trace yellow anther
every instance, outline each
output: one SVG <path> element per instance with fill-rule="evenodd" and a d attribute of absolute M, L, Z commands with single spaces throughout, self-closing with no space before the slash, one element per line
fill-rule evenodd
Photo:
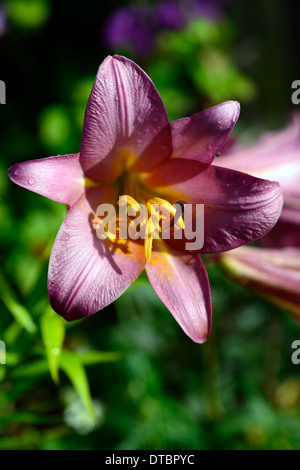
<path fill-rule="evenodd" d="M 174 229 L 177 230 L 181 229 L 184 230 L 185 228 L 184 220 L 183 219 L 181 215 L 174 224 Z"/>
<path fill-rule="evenodd" d="M 149 200 L 146 204 L 147 210 L 148 210 L 149 218 L 150 218 L 152 223 L 151 226 L 152 230 L 151 234 L 152 233 L 156 230 L 158 233 L 160 229 L 159 221 L 160 223 L 160 216 L 161 214 L 155 210 L 150 201 Z M 158 237 L 154 237 L 152 238 L 156 238 Z"/>
<path fill-rule="evenodd" d="M 168 202 L 168 201 L 158 197 L 156 197 L 149 200 L 148 199 L 148 203 L 158 205 L 160 206 L 160 210 L 165 210 L 167 214 L 171 215 L 174 220 L 177 210 L 177 208 L 173 205 Z M 182 216 L 179 216 L 177 220 L 174 225 L 174 229 L 176 230 L 180 229 L 184 230 L 185 227 L 184 222 Z M 165 218 L 162 213 L 161 218 Z"/>
<path fill-rule="evenodd" d="M 116 203 L 121 207 L 125 207 L 123 206 L 127 205 L 127 213 L 129 208 L 130 207 L 134 206 L 135 211 L 138 211 L 140 207 L 140 204 L 132 197 L 128 195 L 123 195 L 119 197 L 119 201 Z"/>
<path fill-rule="evenodd" d="M 144 244 L 145 255 L 147 263 L 148 262 L 150 262 L 151 258 L 152 251 L 153 237 L 153 233 L 154 227 L 152 222 L 151 215 L 148 219 L 146 226 L 146 236 Z"/>
<path fill-rule="evenodd" d="M 148 202 L 148 203 L 158 205 L 160 206 L 160 208 L 166 209 L 170 214 L 174 216 L 176 212 L 176 208 L 166 200 L 163 199 L 158 197 L 154 197 L 156 198 L 149 199 Z"/>
<path fill-rule="evenodd" d="M 151 198 L 146 203 L 146 211 L 144 206 L 139 204 L 132 196 L 126 195 L 121 195 L 117 203 L 120 208 L 126 207 L 125 212 L 120 210 L 118 215 L 111 218 L 108 222 L 106 218 L 105 233 L 107 238 L 113 243 L 118 243 L 124 239 L 122 234 L 127 232 L 128 227 L 135 221 L 130 218 L 135 216 L 138 211 L 143 216 L 139 220 L 139 224 L 143 231 L 145 257 L 147 262 L 151 262 L 151 258 L 153 243 L 153 239 L 157 239 L 161 236 L 162 238 L 166 232 L 170 234 L 170 229 L 173 223 L 173 231 L 184 230 L 184 222 L 181 215 L 176 219 L 177 207 L 173 205 L 166 200 L 158 197 Z M 92 225 L 95 230 L 104 222 L 96 215 L 92 221 Z M 123 226 L 126 230 L 122 231 Z"/>

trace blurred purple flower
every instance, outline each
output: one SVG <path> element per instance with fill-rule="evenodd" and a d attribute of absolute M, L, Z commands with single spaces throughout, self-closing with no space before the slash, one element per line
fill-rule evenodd
<path fill-rule="evenodd" d="M 202 16 L 210 19 L 214 21 L 216 21 L 220 20 L 223 16 L 223 4 L 231 0 L 194 0 L 193 5 L 194 3 L 194 12 L 200 16 Z"/>
<path fill-rule="evenodd" d="M 290 122 L 283 130 L 275 132 L 269 132 L 262 135 L 256 144 L 247 148 L 243 148 L 235 144 L 217 161 L 220 166 L 237 170 L 259 177 L 272 179 L 280 183 L 284 198 L 284 205 L 279 221 L 271 231 L 258 242 L 269 248 L 257 247 L 243 247 L 228 252 L 221 255 L 219 261 L 238 281 L 246 285 L 291 313 L 300 323 L 300 165 L 300 114 L 295 112 Z"/>
<path fill-rule="evenodd" d="M 275 249 L 246 246 L 222 254 L 220 258 L 221 265 L 236 279 L 242 284 L 250 288 L 261 295 L 290 313 L 299 324 L 300 322 L 300 249 L 294 248 L 287 248 Z"/>
<path fill-rule="evenodd" d="M 150 53 L 155 41 L 156 34 L 165 29 L 173 29 L 178 30 L 183 29 L 187 22 L 196 17 L 205 17 L 215 21 L 219 20 L 222 16 L 222 4 L 230 0 L 165 0 L 160 1 L 153 5 L 145 3 L 141 5 L 132 5 L 115 9 L 108 18 L 104 27 L 103 38 L 104 42 L 108 48 L 115 51 L 121 49 L 130 49 L 137 55 L 142 57 Z"/>
<path fill-rule="evenodd" d="M 5 34 L 7 26 L 7 19 L 6 14 L 0 2 L 0 37 L 1 37 Z"/>
<path fill-rule="evenodd" d="M 279 221 L 270 233 L 259 241 L 269 247 L 280 247 L 289 246 L 300 247 L 300 113 L 294 113 L 290 121 L 286 127 L 280 131 L 266 132 L 258 139 L 257 143 L 249 147 L 244 148 L 239 145 L 237 140 L 227 152 L 223 153 L 221 158 L 216 162 L 220 166 L 230 168 L 244 172 L 260 178 L 267 178 L 279 182 L 284 195 L 284 206 Z"/>
<path fill-rule="evenodd" d="M 186 22 L 186 18 L 182 10 L 182 6 L 180 1 L 166 0 L 167 1 L 160 2 L 157 6 L 155 10 L 158 26 L 159 24 L 159 29 L 182 29 Z"/>
<path fill-rule="evenodd" d="M 115 10 L 108 19 L 105 25 L 103 33 L 104 41 L 110 50 L 127 49 L 132 49 L 139 56 L 147 55 L 152 48 L 154 36 L 154 20 L 153 15 L 150 9 L 145 10 L 145 8 L 122 7 Z"/>

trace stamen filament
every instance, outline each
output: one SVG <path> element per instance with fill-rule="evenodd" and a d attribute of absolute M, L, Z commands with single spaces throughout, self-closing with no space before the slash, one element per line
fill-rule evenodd
<path fill-rule="evenodd" d="M 139 204 L 132 196 L 126 195 L 121 195 L 117 203 L 120 208 L 126 208 L 125 212 L 120 210 L 119 215 L 113 217 L 106 223 L 105 228 L 108 230 L 104 233 L 111 243 L 119 243 L 119 241 L 124 239 L 123 233 L 128 234 L 128 227 L 135 221 L 131 219 L 138 212 L 143 215 L 139 222 L 140 227 L 144 229 L 143 233 L 145 257 L 147 262 L 151 261 L 152 250 L 153 246 L 153 240 L 163 236 L 165 227 L 170 235 L 170 225 L 173 221 L 173 231 L 184 230 L 185 227 L 182 215 L 176 216 L 178 208 L 162 198 L 156 197 L 149 199 L 146 203 L 146 211 L 144 206 Z M 103 221 L 100 217 L 95 216 L 92 222 L 93 227 L 96 231 L 99 226 L 103 225 Z M 126 230 L 126 232 L 122 230 L 123 226 Z"/>
<path fill-rule="evenodd" d="M 145 255 L 147 263 L 148 262 L 150 262 L 151 258 L 153 242 L 153 236 L 152 238 L 153 229 L 153 225 L 151 217 L 151 215 L 148 219 L 146 227 L 146 236 L 144 244 Z"/>

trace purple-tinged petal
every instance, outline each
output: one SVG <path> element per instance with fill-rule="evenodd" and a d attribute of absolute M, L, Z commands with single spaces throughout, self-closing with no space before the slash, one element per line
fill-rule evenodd
<path fill-rule="evenodd" d="M 204 204 L 204 245 L 200 251 L 204 253 L 215 253 L 232 249 L 260 238 L 272 229 L 280 215 L 282 207 L 282 196 L 279 184 L 251 176 L 246 174 L 212 165 L 208 166 L 192 160 L 174 158 L 163 164 L 150 175 L 144 178 L 143 183 L 154 190 L 161 197 L 168 200 L 173 204 L 180 199 L 190 204 Z M 187 240 L 173 240 L 173 246 L 182 250 Z"/>
<path fill-rule="evenodd" d="M 211 307 L 210 291 L 208 278 L 203 264 L 199 255 L 195 254 L 183 254 L 169 249 L 162 242 L 157 242 L 158 247 L 152 252 L 151 261 L 146 264 L 146 271 L 150 282 L 158 296 L 172 314 L 186 334 L 194 341 L 198 343 L 202 343 L 206 341 L 210 333 L 212 312 Z"/>
<path fill-rule="evenodd" d="M 99 240 L 92 226 L 92 220 L 95 215 L 98 205 L 104 202 L 112 202 L 117 197 L 114 189 L 91 188 L 70 209 L 58 233 L 51 253 L 48 276 L 48 290 L 50 302 L 53 309 L 67 320 L 71 321 L 94 313 L 108 305 L 123 293 L 138 276 L 144 268 L 145 262 L 144 247 L 130 241 L 125 247 L 114 249 L 104 240 Z"/>
<path fill-rule="evenodd" d="M 240 110 L 240 106 L 238 102 L 234 101 L 228 101 L 212 107 L 190 117 L 184 118 L 171 122 L 172 137 L 173 145 L 173 156 L 182 158 L 193 159 L 205 163 L 210 164 L 216 155 L 222 148 L 234 126 L 239 116 Z"/>
<path fill-rule="evenodd" d="M 300 250 L 289 248 L 277 250 L 249 247 L 244 247 L 222 254 L 219 259 L 220 263 L 232 276 L 242 284 L 253 289 L 276 304 L 300 318 Z"/>
<path fill-rule="evenodd" d="M 16 184 L 24 188 L 42 195 L 57 202 L 64 203 L 70 206 L 76 202 L 83 193 L 85 186 L 83 170 L 79 162 L 79 153 L 77 154 L 61 155 L 52 157 L 27 161 L 13 165 L 8 171 L 9 178 Z"/>
<path fill-rule="evenodd" d="M 299 208 L 295 207 L 289 207 L 285 205 L 286 201 L 284 198 L 284 205 L 280 218 L 280 222 L 288 223 L 296 225 L 300 228 L 300 206 Z"/>
<path fill-rule="evenodd" d="M 221 156 L 216 163 L 220 166 L 245 172 L 254 176 L 279 182 L 283 191 L 286 204 L 289 198 L 292 202 L 296 200 L 300 208 L 300 114 L 294 114 L 289 124 L 283 130 L 264 133 L 260 138 L 257 143 L 251 146 L 243 148 L 237 146 L 229 151 L 227 154 Z"/>
<path fill-rule="evenodd" d="M 86 174 L 92 179 L 99 181 L 113 181 L 125 170 L 134 165 L 135 171 L 149 171 L 171 155 L 172 151 L 171 133 L 167 114 L 163 103 L 152 81 L 135 63 L 124 57 L 116 56 L 107 57 L 100 67 L 88 102 L 84 123 L 80 161 Z"/>
<path fill-rule="evenodd" d="M 284 206 L 279 220 L 272 230 L 262 238 L 260 239 L 260 243 L 270 248 L 292 247 L 296 247 L 300 248 L 300 211 L 292 210 L 288 209 Z"/>

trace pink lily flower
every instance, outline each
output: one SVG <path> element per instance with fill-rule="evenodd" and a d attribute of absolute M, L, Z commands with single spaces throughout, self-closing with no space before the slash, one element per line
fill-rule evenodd
<path fill-rule="evenodd" d="M 239 104 L 231 100 L 190 117 L 170 123 L 163 103 L 152 81 L 135 63 L 121 56 L 106 57 L 99 69 L 86 109 L 80 153 L 53 157 L 20 163 L 10 168 L 8 177 L 20 186 L 67 205 L 69 211 L 57 235 L 50 258 L 48 277 L 48 291 L 52 308 L 69 321 L 95 313 L 112 302 L 123 293 L 145 268 L 154 290 L 188 336 L 195 342 L 203 343 L 210 334 L 212 313 L 208 278 L 199 254 L 186 251 L 184 241 L 164 240 L 153 240 L 153 246 L 128 239 L 125 244 L 110 239 L 102 240 L 95 235 L 96 208 L 103 203 L 115 204 L 121 194 L 145 204 L 154 197 L 159 198 L 171 209 L 176 202 L 181 200 L 191 204 L 202 203 L 205 208 L 204 222 L 205 226 L 203 253 L 214 253 L 235 248 L 261 237 L 273 227 L 279 217 L 282 206 L 282 195 L 278 184 L 231 170 L 211 165 L 215 156 L 223 146 L 239 115 Z M 199 161 L 191 160 L 196 155 Z"/>
<path fill-rule="evenodd" d="M 247 173 L 257 177 L 269 179 L 279 182 L 283 193 L 284 201 L 283 209 L 279 220 L 275 227 L 260 242 L 270 247 L 291 246 L 300 247 L 300 113 L 294 113 L 289 123 L 283 130 L 264 133 L 258 140 L 257 143 L 247 148 L 243 148 L 237 145 L 232 148 L 218 160 L 218 165 Z"/>
<path fill-rule="evenodd" d="M 220 160 L 220 165 L 249 173 L 255 176 L 274 179 L 279 182 L 283 192 L 284 200 L 283 209 L 279 220 L 275 227 L 259 241 L 270 248 L 242 247 L 223 254 L 218 258 L 222 266 L 237 280 L 292 314 L 299 323 L 300 315 L 300 114 L 294 114 L 286 128 L 278 132 L 270 132 L 263 134 L 256 144 L 248 148 L 235 147 L 224 154 Z"/>
<path fill-rule="evenodd" d="M 300 250 L 296 248 L 282 248 L 278 249 L 251 247 L 246 246 L 222 254 L 220 260 L 221 265 L 235 278 L 242 284 L 252 289 L 278 306 L 291 313 L 296 321 L 300 324 Z"/>

